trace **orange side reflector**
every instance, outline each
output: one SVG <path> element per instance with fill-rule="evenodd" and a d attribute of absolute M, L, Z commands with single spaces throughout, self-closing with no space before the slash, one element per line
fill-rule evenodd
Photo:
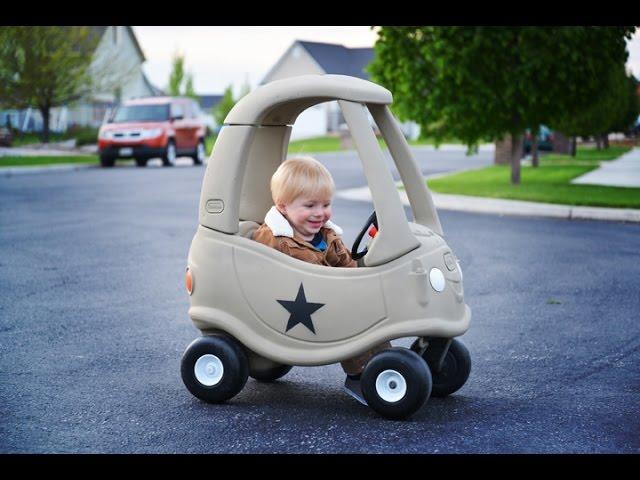
<path fill-rule="evenodd" d="M 191 272 L 188 266 L 186 269 L 185 278 L 185 282 L 187 291 L 191 296 L 193 289 L 193 280 Z"/>
<path fill-rule="evenodd" d="M 375 237 L 378 231 L 375 226 L 372 225 L 368 232 L 368 235 L 373 238 L 374 237 Z"/>

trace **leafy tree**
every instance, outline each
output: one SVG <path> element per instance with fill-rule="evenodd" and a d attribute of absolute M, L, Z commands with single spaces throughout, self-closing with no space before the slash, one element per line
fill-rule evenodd
<path fill-rule="evenodd" d="M 624 66 L 620 65 L 610 71 L 606 78 L 606 84 L 598 96 L 584 109 L 572 115 L 567 114 L 557 117 L 553 126 L 558 129 L 574 137 L 587 137 L 594 136 L 599 149 L 603 143 L 608 147 L 607 134 L 614 131 L 625 131 L 637 116 L 638 107 L 633 78 L 627 76 Z M 575 156 L 575 139 L 571 154 Z"/>
<path fill-rule="evenodd" d="M 167 92 L 172 96 L 181 96 L 181 88 L 184 81 L 185 74 L 184 67 L 184 55 L 179 53 L 174 53 L 172 64 L 172 69 L 170 74 L 168 87 Z"/>
<path fill-rule="evenodd" d="M 185 84 L 184 95 L 186 96 L 197 100 L 198 96 L 195 92 L 195 90 L 193 84 L 193 76 L 190 72 L 186 77 Z"/>
<path fill-rule="evenodd" d="M 184 54 L 178 53 L 174 53 L 172 64 L 172 68 L 169 79 L 167 90 L 170 96 L 187 96 L 198 100 L 198 96 L 195 92 L 193 85 L 193 73 L 185 71 L 185 58 Z"/>
<path fill-rule="evenodd" d="M 618 117 L 614 122 L 611 131 L 614 132 L 621 132 L 626 133 L 633 127 L 640 114 L 640 91 L 638 90 L 640 83 L 632 74 L 626 77 L 626 84 L 623 92 L 626 97 L 624 108 L 619 113 Z"/>
<path fill-rule="evenodd" d="M 482 141 L 499 141 L 509 134 L 514 140 L 511 155 L 512 183 L 520 183 L 520 149 L 522 134 L 526 129 L 537 131 L 540 124 L 551 124 L 549 120 L 585 109 L 601 90 L 612 67 L 627 62 L 626 39 L 632 35 L 635 27 L 381 27 L 375 47 L 375 58 L 368 68 L 374 80 L 387 86 L 394 94 L 394 104 L 400 118 L 413 120 L 420 124 L 422 131 L 440 141 L 447 136 L 459 137 L 472 150 Z"/>
<path fill-rule="evenodd" d="M 219 103 L 213 107 L 212 112 L 215 120 L 218 125 L 222 125 L 224 122 L 224 120 L 233 107 L 235 106 L 236 100 L 234 100 L 233 93 L 232 85 L 228 85 L 224 90 L 223 97 Z"/>
<path fill-rule="evenodd" d="M 91 77 L 89 70 L 98 40 L 87 27 L 31 26 L 11 26 L 0 28 L 0 102 L 4 107 L 17 108 L 37 107 L 43 118 L 42 142 L 48 142 L 49 136 L 50 111 L 54 107 L 77 101 L 91 91 Z"/>

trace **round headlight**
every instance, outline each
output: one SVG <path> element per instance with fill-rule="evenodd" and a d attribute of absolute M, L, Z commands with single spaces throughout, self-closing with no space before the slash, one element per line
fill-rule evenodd
<path fill-rule="evenodd" d="M 444 275 L 441 270 L 437 268 L 432 268 L 429 273 L 429 277 L 431 285 L 435 291 L 440 292 L 444 290 L 446 284 Z"/>

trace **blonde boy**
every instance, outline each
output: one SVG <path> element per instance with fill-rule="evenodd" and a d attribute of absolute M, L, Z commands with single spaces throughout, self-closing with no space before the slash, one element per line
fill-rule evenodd
<path fill-rule="evenodd" d="M 255 231 L 253 239 L 300 260 L 316 264 L 337 267 L 356 267 L 357 263 L 351 257 L 350 252 L 341 240 L 342 230 L 331 221 L 331 203 L 335 188 L 330 172 L 318 161 L 310 157 L 290 158 L 282 163 L 273 175 L 271 181 L 271 189 L 274 205 L 266 215 L 264 224 Z M 354 385 L 368 360 L 378 351 L 392 346 L 388 341 L 359 356 L 340 363 L 348 376 L 346 386 L 348 390 L 359 389 L 359 385 Z"/>

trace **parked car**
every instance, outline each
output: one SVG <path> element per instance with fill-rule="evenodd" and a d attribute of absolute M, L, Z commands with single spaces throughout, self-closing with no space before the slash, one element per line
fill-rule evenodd
<path fill-rule="evenodd" d="M 553 151 L 553 133 L 550 129 L 543 125 L 539 128 L 538 138 L 538 151 Z M 525 155 L 531 153 L 531 145 L 533 136 L 529 130 L 526 130 L 523 142 L 524 150 Z"/>
<path fill-rule="evenodd" d="M 150 158 L 161 157 L 164 166 L 173 166 L 178 156 L 188 156 L 194 159 L 194 164 L 202 164 L 206 155 L 204 139 L 206 126 L 202 120 L 197 102 L 189 98 L 177 97 L 150 97 L 126 101 L 115 110 L 109 121 L 100 128 L 98 136 L 98 147 L 101 165 L 105 167 L 112 167 L 118 158 L 134 158 L 137 166 L 144 167 Z"/>
<path fill-rule="evenodd" d="M 1 127 L 0 128 L 0 146 L 4 146 L 9 147 L 11 146 L 13 140 L 13 136 L 12 132 L 9 128 Z"/>

